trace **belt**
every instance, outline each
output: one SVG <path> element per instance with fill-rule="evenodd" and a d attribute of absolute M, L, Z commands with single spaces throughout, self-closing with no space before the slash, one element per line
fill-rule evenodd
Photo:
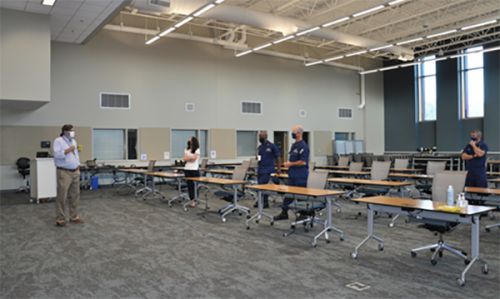
<path fill-rule="evenodd" d="M 79 167 L 78 167 L 75 169 L 70 169 L 59 167 L 57 167 L 57 169 L 71 172 L 75 172 L 79 170 Z"/>

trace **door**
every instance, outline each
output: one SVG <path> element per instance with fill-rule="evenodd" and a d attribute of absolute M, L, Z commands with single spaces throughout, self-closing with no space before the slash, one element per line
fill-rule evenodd
<path fill-rule="evenodd" d="M 288 160 L 288 132 L 284 131 L 274 131 L 273 135 L 274 143 L 280 150 L 280 156 L 283 162 Z"/>

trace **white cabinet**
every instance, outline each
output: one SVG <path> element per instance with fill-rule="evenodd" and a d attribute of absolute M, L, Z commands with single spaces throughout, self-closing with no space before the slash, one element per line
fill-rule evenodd
<path fill-rule="evenodd" d="M 37 158 L 33 160 L 31 160 L 30 166 L 30 181 L 31 193 L 30 195 L 32 199 L 36 199 L 38 204 L 41 198 L 51 198 L 56 197 L 57 193 L 57 184 L 56 169 L 53 158 Z"/>

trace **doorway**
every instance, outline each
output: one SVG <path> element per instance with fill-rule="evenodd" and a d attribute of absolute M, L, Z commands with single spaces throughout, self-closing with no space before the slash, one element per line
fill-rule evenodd
<path fill-rule="evenodd" d="M 273 137 L 274 143 L 280 150 L 280 156 L 282 160 L 283 161 L 287 161 L 288 157 L 288 132 L 286 131 L 274 131 L 273 133 Z"/>

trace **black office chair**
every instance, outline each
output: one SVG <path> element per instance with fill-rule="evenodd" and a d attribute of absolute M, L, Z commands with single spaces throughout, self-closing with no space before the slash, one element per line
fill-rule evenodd
<path fill-rule="evenodd" d="M 30 159 L 26 157 L 22 157 L 18 159 L 17 158 L 16 164 L 18 172 L 26 182 L 25 185 L 21 186 L 18 188 L 18 192 L 29 192 L 30 188 L 29 185 L 29 181 L 27 177 L 30 173 Z"/>
<path fill-rule="evenodd" d="M 436 257 L 441 257 L 444 251 L 447 251 L 463 259 L 466 265 L 470 262 L 465 252 L 461 250 L 454 248 L 450 245 L 444 242 L 443 237 L 444 234 L 452 231 L 459 223 L 447 221 L 426 219 L 420 220 L 417 215 L 416 217 L 409 217 L 410 221 L 423 223 L 422 227 L 440 236 L 437 243 L 417 248 L 411 250 L 411 256 L 416 257 L 418 251 L 430 250 L 434 252 L 431 258 L 431 264 L 436 266 L 437 262 Z M 432 186 L 432 201 L 443 201 L 446 199 L 448 186 L 453 186 L 456 194 L 463 192 L 464 189 L 467 172 L 463 171 L 442 171 L 434 174 Z"/>

